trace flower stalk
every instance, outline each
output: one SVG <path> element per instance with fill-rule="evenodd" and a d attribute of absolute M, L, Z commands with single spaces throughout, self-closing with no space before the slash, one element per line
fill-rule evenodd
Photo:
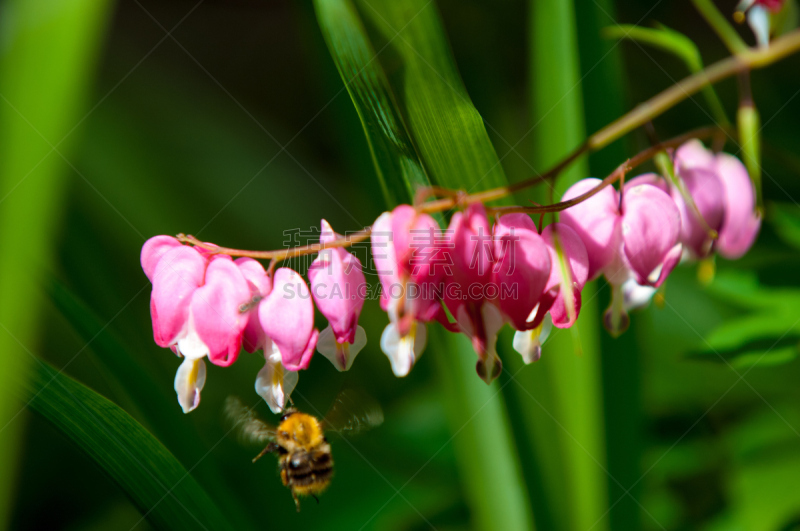
<path fill-rule="evenodd" d="M 510 185 L 467 195 L 442 189 L 432 189 L 419 195 L 418 199 L 436 195 L 449 196 L 424 203 L 418 207 L 418 212 L 429 213 L 441 212 L 457 206 L 477 202 L 488 202 L 506 197 L 528 187 L 554 178 L 579 157 L 602 148 L 693 95 L 707 86 L 734 75 L 768 66 L 793 54 L 800 50 L 800 30 L 795 30 L 771 42 L 769 48 L 757 49 L 747 48 L 684 79 L 637 106 L 631 111 L 590 136 L 585 142 L 553 167 L 539 176 Z M 515 212 L 538 213 L 558 212 L 587 199 L 605 187 L 617 181 L 627 171 L 652 158 L 659 152 L 669 147 L 675 147 L 689 138 L 700 138 L 710 136 L 721 131 L 720 127 L 708 127 L 685 134 L 643 151 L 622 164 L 594 190 L 572 200 L 543 206 L 494 208 L 490 210 L 504 213 Z M 179 234 L 177 238 L 180 242 L 194 245 L 215 254 L 223 254 L 261 259 L 282 260 L 315 253 L 330 247 L 346 247 L 369 238 L 371 228 L 367 227 L 359 231 L 330 242 L 269 251 L 255 251 L 227 248 L 204 242 L 190 235 Z M 706 0 L 694 0 L 696 4 L 704 4 Z"/>

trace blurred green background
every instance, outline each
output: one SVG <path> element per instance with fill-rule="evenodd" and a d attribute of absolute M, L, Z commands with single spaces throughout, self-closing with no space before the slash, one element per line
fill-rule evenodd
<path fill-rule="evenodd" d="M 408 378 L 396 379 L 377 344 L 387 320 L 375 301 L 366 304 L 361 320 L 370 340 L 349 373 L 340 374 L 320 355 L 302 375 L 294 398 L 301 409 L 324 411 L 342 387 L 362 387 L 385 407 L 385 425 L 356 439 L 335 439 L 336 477 L 318 504 L 306 499 L 298 515 L 269 455 L 254 465 L 249 460 L 259 450 L 240 446 L 221 419 L 222 402 L 231 393 L 257 405 L 252 383 L 264 359 L 244 353 L 230 369 L 210 366 L 201 408 L 183 416 L 171 389 L 178 358 L 153 344 L 149 311 L 149 283 L 139 267 L 140 246 L 151 235 L 189 233 L 224 246 L 252 249 L 281 248 L 288 230 L 316 228 L 323 216 L 340 232 L 361 229 L 403 196 L 414 177 L 478 190 L 541 172 L 585 137 L 688 73 L 681 60 L 656 49 L 601 39 L 600 28 L 617 23 L 652 25 L 655 20 L 694 39 L 708 65 L 727 53 L 688 1 L 409 1 L 119 0 L 6 0 L 0 3 L 0 446 L 0 524 L 12 529 L 147 529 L 151 528 L 318 529 L 627 529 L 800 530 L 800 282 L 800 180 L 800 56 L 753 74 L 753 91 L 763 122 L 765 220 L 756 246 L 737 263 L 718 259 L 716 277 L 708 287 L 698 283 L 696 264 L 679 267 L 667 283 L 664 305 L 634 314 L 629 332 L 615 341 L 602 332 L 598 319 L 610 296 L 603 280 L 586 290 L 579 335 L 555 334 L 538 363 L 525 367 L 511 349 L 508 329 L 501 338 L 505 372 L 491 388 L 474 376 L 474 355 L 464 343 L 437 331 Z M 588 175 L 601 176 L 650 143 L 640 130 L 575 166 L 558 185 Z M 663 140 L 713 121 L 699 94 L 653 121 Z M 346 90 L 330 51 L 345 55 L 366 43 L 365 71 L 375 76 Z M 438 149 L 466 162 L 472 146 L 481 146 L 496 174 L 482 182 L 434 157 Z M 362 128 L 372 109 L 390 110 L 415 147 L 379 128 Z M 726 111 L 734 117 L 737 99 L 735 79 L 717 86 Z M 438 129 L 450 105 L 472 128 Z M 392 170 L 401 152 L 413 162 Z M 122 409 L 156 438 L 148 440 Z M 718 7 L 730 15 L 736 2 L 724 1 Z"/>

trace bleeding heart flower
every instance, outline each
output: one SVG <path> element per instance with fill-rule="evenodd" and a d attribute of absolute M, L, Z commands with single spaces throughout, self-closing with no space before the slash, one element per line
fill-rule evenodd
<path fill-rule="evenodd" d="M 318 351 L 331 361 L 339 371 L 349 370 L 356 356 L 366 343 L 366 334 L 363 328 L 358 325 L 358 319 L 363 306 L 366 289 L 366 283 L 361 264 L 357 257 L 342 248 L 329 248 L 321 251 L 311 265 L 308 274 L 311 284 L 311 290 L 318 309 L 329 320 L 329 325 L 321 332 L 316 346 Z M 326 243 L 341 237 L 333 231 L 328 222 L 322 219 L 322 230 L 319 243 Z"/>
<path fill-rule="evenodd" d="M 725 201 L 725 214 L 716 248 L 720 254 L 729 259 L 737 259 L 744 255 L 751 247 L 760 230 L 761 218 L 755 210 L 755 196 L 750 178 L 744 165 L 740 160 L 733 156 L 725 153 L 721 153 L 716 156 L 716 169 L 723 185 Z"/>
<path fill-rule="evenodd" d="M 786 0 L 741 0 L 736 8 L 735 17 L 738 22 L 742 22 L 745 13 L 749 24 L 756 38 L 757 44 L 761 47 L 767 47 L 769 43 L 771 15 L 779 12 L 782 8 Z"/>
<path fill-rule="evenodd" d="M 303 278 L 290 268 L 280 268 L 275 272 L 272 292 L 260 303 L 258 313 L 260 322 L 267 337 L 269 337 L 280 354 L 283 366 L 291 372 L 307 368 L 315 348 L 319 333 L 314 327 L 314 308 L 308 286 Z"/>
<path fill-rule="evenodd" d="M 390 320 L 381 337 L 381 349 L 389 357 L 394 374 L 401 377 L 407 374 L 424 349 L 426 336 L 424 323 L 438 318 L 441 311 L 440 299 L 443 291 L 443 276 L 449 268 L 446 255 L 440 252 L 442 243 L 441 230 L 435 220 L 427 214 L 419 214 L 409 205 L 400 205 L 391 212 L 385 212 L 373 223 L 371 236 L 373 257 L 382 287 L 381 306 L 388 314 Z"/>
<path fill-rule="evenodd" d="M 283 411 L 290 396 L 298 381 L 298 371 L 286 371 L 283 366 L 281 355 L 273 342 L 267 335 L 262 326 L 259 316 L 259 309 L 262 302 L 272 292 L 272 280 L 258 261 L 244 257 L 235 261 L 247 281 L 251 291 L 251 298 L 249 303 L 242 308 L 248 314 L 248 321 L 243 338 L 243 347 L 250 353 L 262 350 L 265 360 L 265 365 L 258 373 L 255 383 L 255 390 L 265 401 L 273 412 L 277 414 Z"/>
<path fill-rule="evenodd" d="M 562 222 L 574 229 L 584 242 L 588 253 L 590 278 L 602 272 L 612 286 L 612 305 L 606 316 L 606 326 L 613 335 L 618 335 L 626 328 L 628 320 L 622 305 L 621 286 L 631 277 L 639 284 L 658 287 L 679 261 L 682 250 L 679 240 L 681 225 L 680 213 L 671 197 L 657 186 L 635 183 L 624 187 L 621 202 L 617 192 L 610 186 L 579 204 L 564 211 L 561 215 Z M 599 179 L 583 179 L 567 190 L 563 199 L 568 200 L 579 196 L 600 184 Z"/>
<path fill-rule="evenodd" d="M 245 278 L 228 255 L 214 255 L 209 259 L 192 247 L 184 246 L 170 237 L 158 236 L 147 241 L 143 247 L 141 256 L 143 269 L 152 282 L 151 311 L 155 341 L 160 346 L 170 348 L 185 359 L 176 373 L 175 388 L 179 402 L 185 413 L 197 408 L 207 372 L 202 358 L 208 357 L 215 365 L 228 366 L 236 360 L 248 317 L 240 312 L 240 307 L 248 302 L 251 295 Z"/>
<path fill-rule="evenodd" d="M 542 238 L 548 250 L 551 264 L 550 275 L 543 294 L 537 306 L 528 318 L 535 327 L 529 330 L 520 330 L 515 333 L 513 345 L 514 349 L 522 355 L 526 364 L 536 361 L 541 357 L 541 347 L 547 338 L 553 325 L 559 328 L 570 328 L 578 318 L 581 306 L 581 292 L 588 278 L 589 263 L 587 251 L 582 241 L 575 231 L 563 223 L 553 223 L 545 228 L 542 234 Z"/>
<path fill-rule="evenodd" d="M 504 323 L 503 316 L 494 302 L 487 299 L 487 289 L 493 278 L 496 260 L 494 240 L 484 206 L 480 203 L 474 203 L 469 205 L 465 211 L 454 214 L 447 232 L 453 243 L 453 274 L 448 278 L 444 301 L 451 313 L 456 319 L 458 330 L 468 336 L 478 357 L 476 369 L 480 377 L 489 384 L 502 372 L 502 364 L 496 352 L 497 335 Z M 509 304 L 509 310 L 517 316 L 518 309 Z"/>
<path fill-rule="evenodd" d="M 705 148 L 699 140 L 693 139 L 682 145 L 675 153 L 675 168 L 678 175 L 684 180 L 694 201 L 707 224 L 718 233 L 718 239 L 705 249 L 709 242 L 702 237 L 704 229 L 694 215 L 686 210 L 682 202 L 673 194 L 682 216 L 682 240 L 694 253 L 695 257 L 705 257 L 714 249 L 727 258 L 734 259 L 741 257 L 752 245 L 760 229 L 761 218 L 755 210 L 755 196 L 752 184 L 745 167 L 737 158 L 725 153 L 714 154 Z"/>
<path fill-rule="evenodd" d="M 493 233 L 494 249 L 493 280 L 500 292 L 497 302 L 500 310 L 516 330 L 525 330 L 533 328 L 538 325 L 531 322 L 529 318 L 538 305 L 551 275 L 551 257 L 544 239 L 539 235 L 533 222 L 527 214 L 508 214 L 499 218 L 494 226 Z"/>

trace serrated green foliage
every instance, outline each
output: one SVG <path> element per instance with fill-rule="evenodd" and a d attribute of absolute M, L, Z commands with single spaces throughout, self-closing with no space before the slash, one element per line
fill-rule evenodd
<path fill-rule="evenodd" d="M 82 449 L 122 488 L 152 525 L 159 529 L 232 529 L 217 507 L 191 475 L 161 443 L 122 409 L 85 386 L 63 374 L 42 361 L 37 361 L 24 388 L 28 406 L 44 417 Z"/>

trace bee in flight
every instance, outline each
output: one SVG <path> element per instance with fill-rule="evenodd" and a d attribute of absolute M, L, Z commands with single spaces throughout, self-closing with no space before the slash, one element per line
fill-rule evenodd
<path fill-rule="evenodd" d="M 264 449 L 254 458 L 253 463 L 268 452 L 277 454 L 281 480 L 290 490 L 298 511 L 300 510 L 299 496 L 311 496 L 318 500 L 316 495 L 322 493 L 330 484 L 334 464 L 326 432 L 355 434 L 380 425 L 383 421 L 383 409 L 372 399 L 351 389 L 341 392 L 322 421 L 312 415 L 298 411 L 294 406 L 285 409 L 277 426 L 273 426 L 260 419 L 236 397 L 228 397 L 224 410 L 243 443 L 265 445 Z"/>

